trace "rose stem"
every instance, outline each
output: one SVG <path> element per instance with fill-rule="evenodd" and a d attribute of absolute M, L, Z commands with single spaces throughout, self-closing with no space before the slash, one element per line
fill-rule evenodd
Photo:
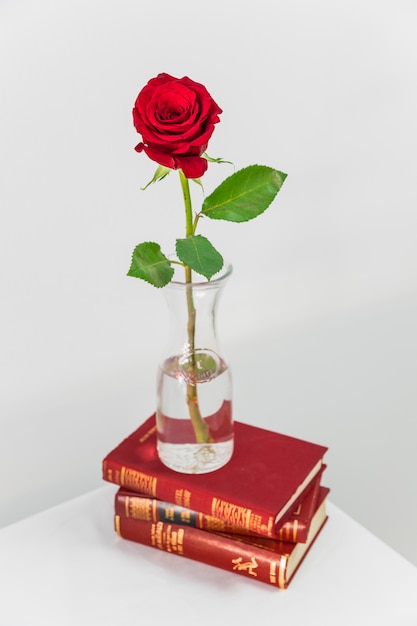
<path fill-rule="evenodd" d="M 212 441 L 207 424 L 203 420 L 200 411 L 197 390 L 197 385 L 187 382 L 186 389 L 186 399 L 192 424 L 195 432 L 197 443 L 207 443 Z M 195 326 L 196 312 L 193 300 L 192 283 L 192 271 L 190 267 L 186 265 L 185 271 L 188 318 L 188 323 L 187 328 L 193 378 L 196 382 L 195 342 Z M 184 175 L 181 169 L 179 171 L 180 181 L 181 183 L 184 201 L 186 222 L 186 237 L 193 235 L 195 231 L 193 224 L 192 205 L 188 179 Z"/>

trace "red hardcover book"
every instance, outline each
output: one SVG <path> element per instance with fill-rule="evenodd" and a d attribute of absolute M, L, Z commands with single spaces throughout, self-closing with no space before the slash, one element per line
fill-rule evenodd
<path fill-rule="evenodd" d="M 326 510 L 326 498 L 328 491 L 325 487 L 321 489 L 318 507 L 311 522 L 307 543 L 290 543 L 263 537 L 254 541 L 253 538 L 207 532 L 190 526 L 138 520 L 115 515 L 115 528 L 118 535 L 122 538 L 227 570 L 282 589 L 286 588 L 327 519 Z"/>
<path fill-rule="evenodd" d="M 170 503 L 138 494 L 124 488 L 120 487 L 115 496 L 115 514 L 121 517 L 157 522 L 174 523 L 193 527 L 210 532 L 218 532 L 249 535 L 255 537 L 262 537 L 262 536 L 209 515 L 198 512 Z M 320 475 L 314 481 L 313 486 L 285 524 L 278 530 L 277 539 L 294 543 L 307 541 L 309 527 L 313 515 L 316 509 L 320 491 Z"/>
<path fill-rule="evenodd" d="M 323 446 L 238 422 L 234 423 L 235 441 L 235 452 L 227 465 L 211 473 L 197 475 L 177 473 L 164 466 L 157 455 L 155 415 L 154 414 L 103 459 L 103 479 L 133 491 L 215 517 L 253 533 L 273 537 L 312 486 L 314 479 L 322 469 L 324 455 L 327 449 Z"/>

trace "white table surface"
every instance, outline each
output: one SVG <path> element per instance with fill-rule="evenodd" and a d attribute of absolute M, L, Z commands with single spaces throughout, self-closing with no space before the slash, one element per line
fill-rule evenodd
<path fill-rule="evenodd" d="M 105 485 L 99 489 L 0 530 L 0 626 L 132 625 L 145 618 L 159 624 L 181 625 L 210 624 L 319 624 L 323 626 L 384 625 L 396 626 L 417 625 L 417 569 L 402 557 L 329 502 L 329 520 L 287 590 L 283 591 L 212 567 L 119 539 L 113 531 L 113 507 L 114 485 Z"/>

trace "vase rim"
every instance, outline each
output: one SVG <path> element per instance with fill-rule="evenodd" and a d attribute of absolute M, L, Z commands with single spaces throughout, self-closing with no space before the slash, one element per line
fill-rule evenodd
<path fill-rule="evenodd" d="M 209 280 L 205 279 L 200 275 L 198 275 L 201 279 L 189 283 L 184 281 L 178 280 L 173 280 L 168 283 L 165 287 L 172 287 L 183 288 L 191 284 L 194 288 L 208 288 L 217 286 L 222 283 L 226 281 L 230 276 L 233 270 L 233 267 L 231 263 L 225 261 L 221 269 L 215 274 L 213 278 Z"/>

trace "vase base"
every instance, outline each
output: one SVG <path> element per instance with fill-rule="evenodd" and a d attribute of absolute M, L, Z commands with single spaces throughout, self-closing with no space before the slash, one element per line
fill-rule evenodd
<path fill-rule="evenodd" d="M 202 474 L 211 472 L 221 468 L 231 459 L 233 452 L 233 437 L 229 441 L 217 443 L 191 444 L 168 443 L 159 441 L 157 445 L 159 458 L 164 465 L 177 472 L 189 474 Z"/>

